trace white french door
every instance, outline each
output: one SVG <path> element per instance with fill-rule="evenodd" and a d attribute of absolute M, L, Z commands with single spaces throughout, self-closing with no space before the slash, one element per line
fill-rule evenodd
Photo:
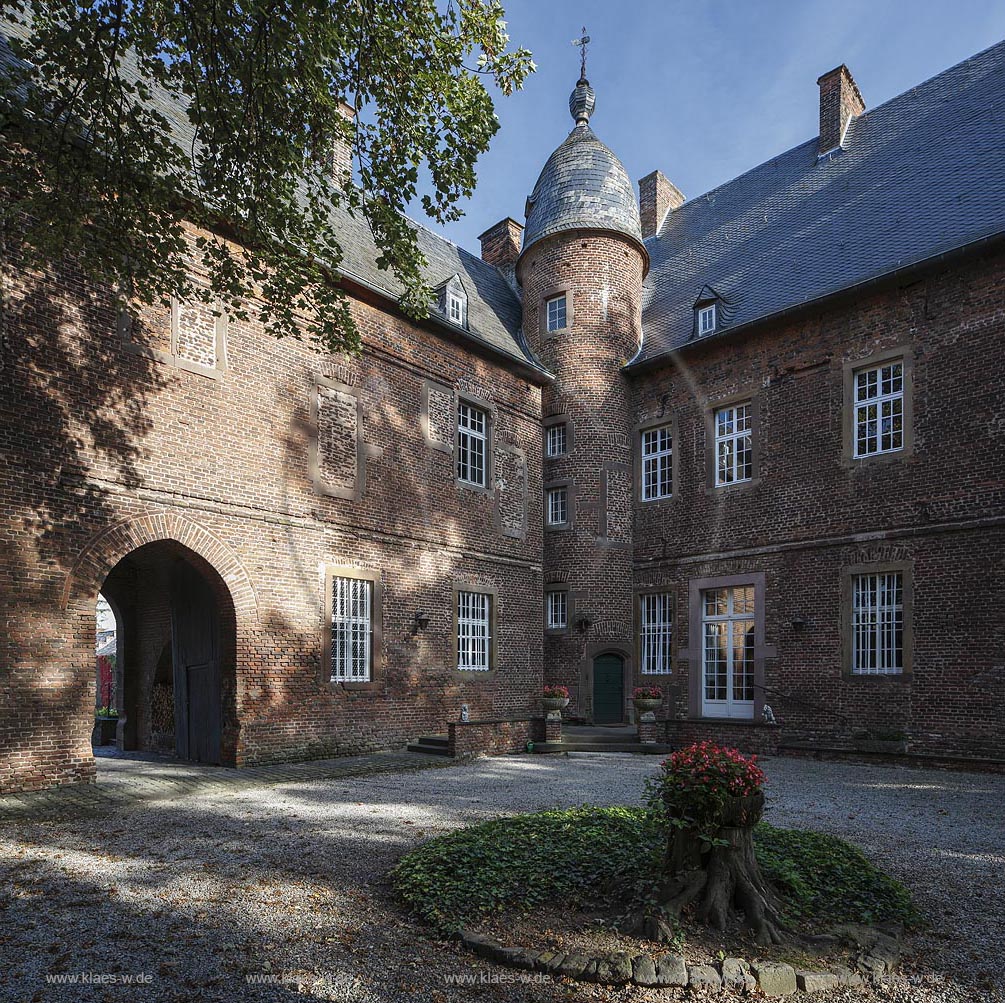
<path fill-rule="evenodd" d="M 709 717 L 740 718 L 752 719 L 754 711 L 754 660 L 755 596 L 754 585 L 709 589 L 702 593 L 703 646 L 702 651 L 702 715 Z"/>

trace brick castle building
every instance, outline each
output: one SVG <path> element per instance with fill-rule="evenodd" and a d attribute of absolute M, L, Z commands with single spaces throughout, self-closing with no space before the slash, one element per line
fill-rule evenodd
<path fill-rule="evenodd" d="M 101 592 L 116 613 L 120 745 L 233 766 L 390 748 L 467 716 L 471 748 L 516 745 L 532 734 L 544 682 L 570 687 L 569 718 L 600 724 L 633 721 L 633 686 L 660 685 L 665 697 L 656 718 L 670 743 L 710 735 L 747 748 L 853 749 L 867 742 L 925 757 L 1001 761 L 1005 728 L 1005 362 L 1005 44 L 998 45 L 871 111 L 844 66 L 820 78 L 820 135 L 713 191 L 688 201 L 658 170 L 633 187 L 619 161 L 590 128 L 596 96 L 583 78 L 569 100 L 575 128 L 548 160 L 527 203 L 526 226 L 507 218 L 483 233 L 481 259 L 419 228 L 436 303 L 425 323 L 405 319 L 365 224 L 346 215 L 333 221 L 346 252 L 343 275 L 365 346 L 358 357 L 334 357 L 266 334 L 261 325 L 178 303 L 127 320 L 67 262 L 37 273 L 6 260 L 2 347 L 2 675 L 0 681 L 0 791 L 92 779 L 95 601 Z"/>

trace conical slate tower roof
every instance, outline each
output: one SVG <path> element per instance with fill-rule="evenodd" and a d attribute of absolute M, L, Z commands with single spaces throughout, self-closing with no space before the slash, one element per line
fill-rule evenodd
<path fill-rule="evenodd" d="M 633 186 L 620 160 L 590 129 L 589 120 L 595 105 L 595 93 L 585 78 L 580 80 L 570 98 L 570 110 L 577 126 L 548 159 L 527 202 L 527 219 L 524 237 L 524 252 L 536 242 L 557 232 L 579 229 L 612 230 L 642 243 L 639 209 Z"/>

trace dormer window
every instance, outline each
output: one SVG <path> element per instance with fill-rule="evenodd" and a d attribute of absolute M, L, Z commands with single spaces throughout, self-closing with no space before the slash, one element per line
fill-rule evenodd
<path fill-rule="evenodd" d="M 715 332 L 717 324 L 717 311 L 716 304 L 712 303 L 698 308 L 697 315 L 697 329 L 699 337 L 707 336 Z"/>
<path fill-rule="evenodd" d="M 717 290 L 708 285 L 703 285 L 693 304 L 694 318 L 693 337 L 701 338 L 710 336 L 728 325 L 729 313 L 727 302 Z"/>
<path fill-rule="evenodd" d="M 464 328 L 468 327 L 468 297 L 459 275 L 455 274 L 436 289 L 438 311 L 452 324 Z"/>

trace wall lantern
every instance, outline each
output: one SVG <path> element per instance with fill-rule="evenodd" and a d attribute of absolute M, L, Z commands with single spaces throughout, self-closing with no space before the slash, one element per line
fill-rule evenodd
<path fill-rule="evenodd" d="M 576 621 L 576 625 L 580 632 L 587 632 L 592 625 L 592 620 L 586 616 L 581 616 Z"/>
<path fill-rule="evenodd" d="M 791 618 L 791 625 L 794 631 L 800 631 L 804 630 L 807 624 L 807 620 L 802 616 L 797 614 Z"/>
<path fill-rule="evenodd" d="M 426 613 L 419 611 L 414 613 L 412 633 L 414 635 L 421 631 L 425 631 L 428 627 L 430 619 Z"/>

